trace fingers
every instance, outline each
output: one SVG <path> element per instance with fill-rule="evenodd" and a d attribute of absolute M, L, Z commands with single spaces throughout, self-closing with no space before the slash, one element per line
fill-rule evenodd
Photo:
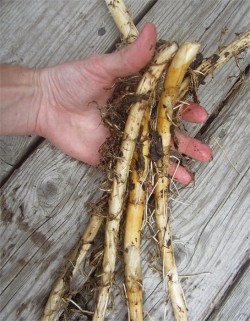
<path fill-rule="evenodd" d="M 212 152 L 209 146 L 194 138 L 189 137 L 178 130 L 175 130 L 175 136 L 171 143 L 171 150 L 177 150 L 181 153 L 191 158 L 199 161 L 206 162 L 210 160 L 212 156 Z M 207 111 L 201 106 L 196 103 L 188 102 L 188 104 L 184 104 L 180 107 L 179 112 L 180 117 L 184 120 L 189 122 L 196 123 L 202 123 L 206 121 L 208 117 Z M 192 174 L 187 171 L 184 167 L 174 162 L 169 162 L 169 174 L 174 180 L 183 184 L 188 185 L 193 179 Z"/>
<path fill-rule="evenodd" d="M 212 156 L 212 152 L 209 146 L 194 138 L 192 138 L 184 134 L 177 130 L 175 130 L 175 141 L 178 143 L 176 147 L 172 140 L 171 147 L 172 150 L 178 150 L 182 154 L 184 154 L 192 159 L 197 160 L 202 162 L 206 162 L 210 160 Z M 174 162 L 169 162 L 169 174 L 174 180 L 183 184 L 188 185 L 193 179 L 192 174 L 187 171 L 184 167 Z"/>
<path fill-rule="evenodd" d="M 172 140 L 171 147 L 172 150 L 177 150 L 182 154 L 184 154 L 189 157 L 195 160 L 201 161 L 202 162 L 206 162 L 210 160 L 212 156 L 212 151 L 210 147 L 197 139 L 188 136 L 184 134 L 178 130 L 175 130 L 175 139 L 174 137 L 175 144 Z"/>
<path fill-rule="evenodd" d="M 182 166 L 170 161 L 169 164 L 169 170 L 168 172 L 171 177 L 173 177 L 174 180 L 181 183 L 185 185 L 187 185 L 193 180 L 193 176 Z"/>
<path fill-rule="evenodd" d="M 175 130 L 175 137 L 172 142 L 171 147 L 173 150 L 177 150 L 181 153 L 187 155 L 187 156 L 199 161 L 206 162 L 210 160 L 212 156 L 212 152 L 209 146 L 194 138 L 192 138 L 182 133 L 178 130 Z M 208 117 L 207 111 L 201 106 L 190 101 L 187 105 L 183 104 L 180 108 L 179 112 L 182 119 L 194 123 L 202 123 L 206 121 Z"/>
<path fill-rule="evenodd" d="M 103 61 L 102 61 L 104 69 L 114 78 L 122 77 L 132 75 L 136 73 L 142 69 L 151 59 L 154 53 L 155 46 L 156 40 L 156 30 L 153 24 L 148 23 L 143 28 L 135 42 L 120 50 L 110 54 L 103 55 Z"/>
<path fill-rule="evenodd" d="M 208 114 L 206 110 L 201 106 L 196 103 L 192 102 L 188 102 L 188 104 L 182 104 L 182 105 L 179 110 L 179 114 L 182 119 L 189 122 L 196 123 L 202 123 L 206 121 L 208 117 Z"/>

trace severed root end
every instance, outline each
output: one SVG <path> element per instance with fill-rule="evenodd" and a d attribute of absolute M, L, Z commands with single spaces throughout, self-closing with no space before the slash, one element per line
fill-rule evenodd
<path fill-rule="evenodd" d="M 56 283 L 53 288 L 50 295 L 44 311 L 43 318 L 42 316 L 41 321 L 54 321 L 58 320 L 63 310 L 66 306 L 63 300 L 62 299 L 64 296 L 66 288 L 65 282 L 64 282 L 63 278 L 60 278 Z"/>

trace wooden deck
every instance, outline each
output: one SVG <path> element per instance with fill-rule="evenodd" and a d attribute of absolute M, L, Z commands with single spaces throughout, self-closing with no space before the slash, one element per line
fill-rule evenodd
<path fill-rule="evenodd" d="M 250 52 L 243 54 L 237 65 L 234 59 L 213 74 L 200 90 L 199 96 L 202 103 L 208 110 L 210 117 L 204 126 L 187 126 L 191 135 L 200 137 L 213 148 L 213 160 L 208 164 L 195 164 L 196 180 L 194 185 L 181 191 L 179 197 L 171 203 L 174 243 L 179 273 L 183 275 L 182 284 L 186 297 L 191 321 L 247 321 L 250 317 L 249 241 L 250 231 L 249 200 L 250 118 L 249 113 L 250 89 L 249 70 Z M 88 220 L 87 203 L 98 198 L 97 186 L 102 174 L 97 170 L 68 157 L 54 147 L 47 141 L 37 137 L 1 137 L 2 216 L 1 221 L 1 306 L 0 319 L 7 321 L 35 321 L 39 319 L 51 287 L 65 263 L 70 249 L 77 243 Z M 36 67 L 46 66 L 89 55 L 111 51 L 119 37 L 118 32 L 105 6 L 104 1 L 60 0 L 24 0 L 1 0 L 1 62 Z M 248 0 L 173 1 L 167 0 L 128 0 L 128 6 L 140 28 L 147 20 L 155 23 L 160 38 L 182 42 L 186 40 L 198 40 L 202 45 L 202 52 L 207 57 L 217 49 L 235 38 L 235 34 L 250 29 L 250 5 Z M 157 248 L 151 239 L 144 239 L 142 247 L 143 259 L 145 321 L 173 320 L 172 309 L 162 284 L 160 273 L 156 271 L 160 263 L 152 260 Z M 122 287 L 121 255 L 112 308 L 108 311 L 107 320 L 127 320 L 127 310 L 119 291 Z M 246 70 L 245 80 L 240 82 L 240 72 Z M 77 320 L 87 320 L 83 316 Z"/>

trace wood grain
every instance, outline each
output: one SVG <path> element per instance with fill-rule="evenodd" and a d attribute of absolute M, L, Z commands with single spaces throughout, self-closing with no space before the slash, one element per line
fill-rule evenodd
<path fill-rule="evenodd" d="M 22 161 L 24 158 L 28 157 L 29 154 L 42 139 L 40 137 L 36 136 L 0 136 L 0 166 L 1 170 L 0 175 L 0 184 L 4 183 L 15 169 Z"/>
<path fill-rule="evenodd" d="M 95 169 L 81 164 L 67 157 L 48 144 L 43 143 L 41 147 L 29 158 L 29 173 L 21 171 L 15 174 L 13 181 L 15 186 L 5 188 L 2 198 L 1 245 L 2 249 L 1 258 L 1 281 L 2 294 L 1 298 L 2 314 L 5 320 L 37 320 L 49 289 L 62 268 L 65 261 L 65 256 L 79 239 L 88 220 L 88 203 L 97 199 L 100 194 L 97 187 L 101 174 Z M 17 305 L 14 309 L 10 301 Z"/>
<path fill-rule="evenodd" d="M 250 313 L 250 299 L 249 295 L 250 279 L 250 270 L 249 265 L 248 267 L 227 298 L 223 305 L 218 310 L 216 309 L 214 314 L 208 320 L 218 321 L 224 319 L 235 321 L 244 321 L 249 319 Z"/>
<path fill-rule="evenodd" d="M 190 275 L 208 272 L 211 274 L 182 279 L 186 296 L 191 320 L 203 321 L 220 301 L 249 254 L 249 206 L 247 202 L 247 193 L 249 189 L 249 175 L 248 168 L 249 152 L 246 147 L 249 142 L 249 80 L 220 107 L 239 74 L 238 68 L 232 60 L 207 80 L 207 85 L 200 90 L 200 98 L 211 114 L 220 111 L 203 135 L 202 139 L 210 143 L 214 152 L 214 160 L 208 164 L 196 164 L 196 186 L 184 189 L 172 205 L 174 242 L 178 266 L 181 274 Z M 66 156 L 45 141 L 11 177 L 2 190 L 2 208 L 1 237 L 2 251 L 1 268 L 2 291 L 0 316 L 5 320 L 29 321 L 39 320 L 43 306 L 52 284 L 65 263 L 68 252 L 76 243 L 87 222 L 86 205 L 93 195 L 98 196 L 97 188 L 101 173 Z M 229 29 L 223 41 L 232 40 L 235 32 L 244 31 L 248 23 L 246 12 L 247 1 L 218 1 L 209 2 L 195 1 L 190 2 L 180 1 L 174 5 L 172 1 L 157 1 L 145 17 L 140 25 L 147 21 L 152 21 L 156 24 L 160 37 L 167 39 L 175 37 L 178 41 L 202 39 L 205 55 L 210 54 L 218 45 L 222 29 L 227 25 Z M 154 241 L 143 239 L 143 265 L 146 320 L 172 320 L 172 311 L 163 287 L 159 270 L 161 266 L 160 261 L 153 260 L 156 250 Z M 126 308 L 119 291 L 122 287 L 122 273 L 121 262 L 117 264 L 118 274 L 113 300 L 114 306 L 106 320 L 126 320 L 127 316 Z M 64 1 L 65 19 L 73 19 L 74 11 L 66 10 L 68 4 Z M 17 0 L 19 11 L 30 15 L 28 6 L 21 6 L 21 2 Z M 44 14 L 44 1 L 36 3 L 37 11 Z M 52 20 L 50 15 L 40 27 L 41 33 Z M 240 62 L 242 70 L 249 62 L 249 56 Z M 229 320 L 222 315 L 220 320 Z M 165 306 L 167 312 L 163 319 Z M 191 128 L 194 134 L 198 131 Z M 60 60 L 64 57 L 60 52 Z M 33 56 L 27 62 L 32 62 Z"/>

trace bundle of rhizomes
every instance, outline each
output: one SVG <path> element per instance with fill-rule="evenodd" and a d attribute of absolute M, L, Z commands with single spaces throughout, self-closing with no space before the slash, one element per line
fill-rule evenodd
<path fill-rule="evenodd" d="M 148 188 L 152 183 L 149 178 L 154 177 L 154 186 L 151 186 L 151 194 L 154 198 L 155 221 L 157 228 L 158 248 L 162 258 L 163 280 L 167 285 L 176 321 L 183 321 L 188 319 L 184 296 L 178 276 L 174 256 L 168 206 L 168 198 L 169 186 L 168 169 L 172 128 L 178 124 L 178 113 L 174 111 L 174 107 L 190 93 L 196 96 L 198 86 L 203 82 L 205 77 L 223 63 L 236 56 L 248 47 L 250 43 L 250 32 L 243 33 L 232 43 L 209 58 L 202 61 L 200 65 L 194 64 L 195 70 L 190 68 L 191 62 L 195 59 L 200 47 L 198 43 L 184 43 L 179 46 L 175 43 L 162 43 L 157 47 L 154 57 L 148 67 L 139 75 L 118 81 L 112 98 L 106 108 L 103 116 L 104 122 L 110 129 L 112 136 L 102 149 L 103 157 L 103 165 L 107 174 L 107 179 L 104 187 L 106 191 L 102 197 L 92 209 L 90 219 L 84 234 L 79 243 L 70 256 L 66 268 L 52 290 L 42 318 L 43 321 L 54 321 L 59 319 L 61 314 L 66 311 L 69 303 L 84 314 L 94 321 L 104 320 L 112 288 L 119 241 L 119 233 L 122 220 L 125 216 L 125 222 L 123 226 L 123 246 L 125 286 L 128 305 L 129 321 L 143 321 L 143 305 L 140 245 L 141 231 L 143 216 L 145 212 Z M 138 32 L 123 1 L 105 0 L 121 33 L 122 41 L 127 44 L 132 42 L 136 39 Z M 95 263 L 84 274 L 82 284 L 75 281 L 83 269 L 87 254 L 101 227 L 105 222 L 104 248 L 96 252 L 93 259 Z M 97 289 L 96 305 L 94 311 L 86 311 L 76 303 L 75 296 L 80 293 L 84 285 Z M 94 270 L 98 270 L 98 283 L 91 283 L 88 276 L 92 274 Z M 96 264 L 102 261 L 102 267 L 99 271 Z"/>

